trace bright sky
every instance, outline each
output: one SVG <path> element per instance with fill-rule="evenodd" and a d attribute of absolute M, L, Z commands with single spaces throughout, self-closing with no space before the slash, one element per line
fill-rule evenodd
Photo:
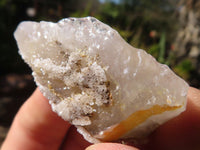
<path fill-rule="evenodd" d="M 115 3 L 118 4 L 120 3 L 120 0 L 108 0 Z M 107 0 L 99 0 L 99 2 L 103 3 L 107 1 Z"/>

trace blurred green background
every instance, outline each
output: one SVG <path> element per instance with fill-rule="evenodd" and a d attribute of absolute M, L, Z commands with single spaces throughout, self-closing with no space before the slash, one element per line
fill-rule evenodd
<path fill-rule="evenodd" d="M 126 41 L 135 47 L 144 49 L 153 56 L 160 62 L 166 64 L 177 74 L 187 81 L 192 86 L 200 88 L 200 1 L 194 0 L 56 0 L 0 0 L 0 83 L 0 143 L 4 138 L 16 112 L 25 99 L 31 94 L 35 87 L 30 69 L 23 61 L 19 55 L 17 46 L 13 36 L 13 33 L 20 22 L 26 20 L 39 21 L 43 20 L 56 22 L 62 18 L 71 17 L 78 17 L 93 16 L 116 29 Z"/>

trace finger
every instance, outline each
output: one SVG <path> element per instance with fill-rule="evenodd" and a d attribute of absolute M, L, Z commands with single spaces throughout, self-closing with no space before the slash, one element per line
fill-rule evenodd
<path fill-rule="evenodd" d="M 76 128 L 77 127 L 71 126 L 66 136 L 65 140 L 61 149 L 64 150 L 82 150 L 89 146 L 90 145 L 92 144 L 88 142 L 83 138 L 83 136 L 78 133 Z"/>
<path fill-rule="evenodd" d="M 49 150 L 54 149 L 58 149 L 60 144 L 61 144 L 62 140 L 70 126 L 70 124 L 66 122 L 62 119 L 59 117 L 53 112 L 52 111 L 47 99 L 43 96 L 39 90 L 40 89 L 36 89 L 34 93 L 32 95 L 23 105 L 20 109 L 15 118 L 5 141 L 2 147 L 2 150 L 15 149 L 34 149 L 40 150 L 40 149 L 44 150 L 47 149 Z"/>
<path fill-rule="evenodd" d="M 158 128 L 150 138 L 149 144 L 145 148 L 149 150 L 152 149 L 160 149 L 164 150 L 173 149 L 180 149 L 184 150 L 189 149 L 200 149 L 200 90 L 194 88 L 190 88 L 188 92 L 188 98 L 187 96 L 188 103 L 186 109 L 187 110 L 175 118 L 169 121 L 163 125 Z"/>
<path fill-rule="evenodd" d="M 91 146 L 90 146 L 85 150 L 138 150 L 138 149 L 133 147 L 121 144 L 113 143 L 98 143 L 100 144 L 95 144 Z"/>

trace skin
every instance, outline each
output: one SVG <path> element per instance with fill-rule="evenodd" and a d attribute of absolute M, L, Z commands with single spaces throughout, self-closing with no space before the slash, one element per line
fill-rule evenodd
<path fill-rule="evenodd" d="M 84 140 L 82 136 L 77 132 L 74 126 L 72 126 L 67 122 L 63 120 L 59 117 L 52 111 L 47 99 L 43 96 L 37 88 L 32 95 L 23 105 L 15 117 L 11 127 L 7 136 L 0 150 L 13 150 L 11 149 L 19 150 L 23 149 L 30 150 L 54 150 L 58 149 L 63 150 L 67 149 L 80 150 L 87 148 L 87 150 L 139 150 L 137 149 L 146 150 L 180 150 L 196 150 L 200 149 L 200 90 L 190 87 L 188 93 L 188 102 L 187 106 L 186 111 L 181 114 L 175 118 L 169 121 L 158 128 L 153 134 L 148 137 L 142 145 L 137 145 L 138 148 L 121 144 L 113 143 L 103 143 L 92 145 Z"/>

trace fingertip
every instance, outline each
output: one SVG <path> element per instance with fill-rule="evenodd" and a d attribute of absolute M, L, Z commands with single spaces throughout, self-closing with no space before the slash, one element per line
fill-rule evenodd
<path fill-rule="evenodd" d="M 196 108 L 194 108 L 200 111 L 200 90 L 192 87 L 190 87 L 188 91 L 188 96 L 187 94 L 188 101 L 190 101 L 194 104 Z"/>
<path fill-rule="evenodd" d="M 52 111 L 48 101 L 37 88 L 33 94 L 31 96 L 22 106 L 15 117 L 9 132 L 5 141 L 2 149 L 13 149 L 13 145 L 16 149 L 25 149 L 23 148 L 30 149 L 58 149 L 58 148 L 62 142 L 62 141 L 70 126 L 70 124 L 62 119 L 57 114 Z M 10 143 L 15 143 L 13 144 Z"/>
<path fill-rule="evenodd" d="M 90 146 L 85 149 L 88 150 L 103 150 L 101 149 L 106 150 L 138 150 L 138 149 L 133 147 L 121 144 L 115 143 L 97 143 L 99 144 L 95 144 Z"/>

